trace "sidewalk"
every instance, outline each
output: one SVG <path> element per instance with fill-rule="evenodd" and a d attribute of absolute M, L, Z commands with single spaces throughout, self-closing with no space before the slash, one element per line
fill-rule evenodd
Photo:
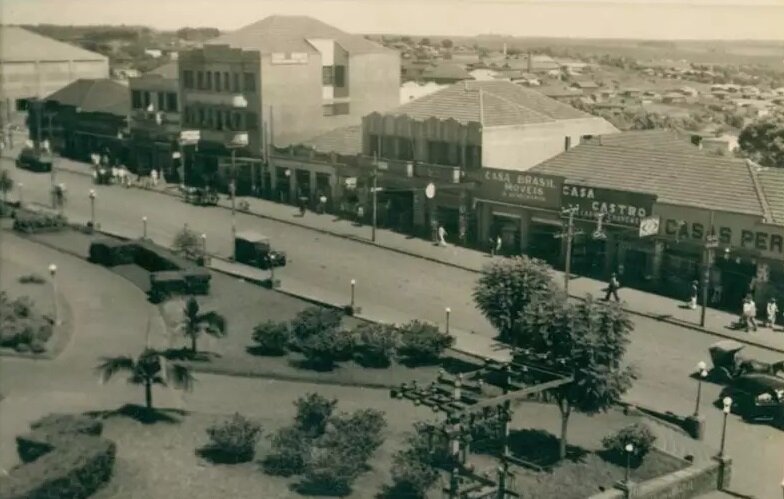
<path fill-rule="evenodd" d="M 440 247 L 424 240 L 382 229 L 376 231 L 376 242 L 371 242 L 371 227 L 359 226 L 351 221 L 343 220 L 329 214 L 318 214 L 308 211 L 304 217 L 299 216 L 297 207 L 249 197 L 238 197 L 236 202 L 245 201 L 249 206 L 249 214 L 288 224 L 307 228 L 327 234 L 344 238 L 472 272 L 480 272 L 482 267 L 493 259 L 485 253 L 456 246 Z M 737 315 L 709 308 L 706 314 L 706 327 L 699 326 L 700 310 L 682 309 L 682 302 L 666 297 L 629 288 L 623 288 L 620 293 L 625 308 L 628 312 L 717 336 L 717 340 L 721 338 L 733 339 L 753 346 L 784 353 L 784 332 L 774 332 L 766 328 L 760 328 L 755 334 L 732 330 L 727 326 L 737 321 Z M 590 293 L 598 296 L 607 283 L 584 277 L 574 276 L 570 281 L 570 297 L 581 298 Z M 59 169 L 80 174 L 91 174 L 89 165 L 80 168 L 72 164 L 60 163 Z M 175 195 L 174 187 L 160 184 L 156 190 L 169 195 Z M 218 205 L 224 208 L 231 208 L 231 202 L 222 196 Z M 563 282 L 563 272 L 554 271 L 556 282 Z"/>

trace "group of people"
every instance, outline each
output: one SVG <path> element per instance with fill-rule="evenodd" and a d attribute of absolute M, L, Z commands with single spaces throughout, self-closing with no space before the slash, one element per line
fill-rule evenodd
<path fill-rule="evenodd" d="M 741 326 L 744 327 L 746 332 L 750 332 L 752 330 L 756 332 L 758 328 L 756 321 L 757 313 L 757 306 L 750 294 L 743 299 L 742 310 L 740 321 Z M 766 306 L 766 319 L 763 324 L 763 327 L 773 328 L 776 322 L 779 310 L 775 298 L 771 297 Z"/>

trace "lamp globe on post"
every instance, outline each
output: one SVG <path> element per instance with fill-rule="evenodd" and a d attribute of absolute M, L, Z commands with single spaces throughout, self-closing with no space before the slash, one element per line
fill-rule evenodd
<path fill-rule="evenodd" d="M 147 237 L 147 226 L 148 218 L 145 216 L 143 216 L 142 219 L 143 228 L 142 239 L 146 239 Z"/>
<path fill-rule="evenodd" d="M 733 401 L 731 397 L 725 397 L 723 400 L 723 422 L 721 439 L 719 455 L 719 458 L 724 458 L 725 445 L 726 439 L 727 420 L 731 410 Z"/>
<path fill-rule="evenodd" d="M 624 448 L 626 455 L 626 457 L 625 484 L 629 484 L 630 480 L 630 476 L 631 456 L 634 451 L 634 447 L 632 443 L 627 443 Z"/>
<path fill-rule="evenodd" d="M 355 279 L 351 279 L 350 284 L 350 307 L 352 311 L 355 307 L 355 291 L 356 281 Z"/>
<path fill-rule="evenodd" d="M 56 279 L 57 267 L 53 262 L 48 268 L 51 278 L 52 287 L 53 291 L 54 317 L 54 321 L 56 325 L 60 324 L 59 310 L 58 303 L 58 295 L 57 284 Z"/>
<path fill-rule="evenodd" d="M 91 217 L 90 221 L 92 229 L 93 227 L 94 229 L 96 224 L 95 215 L 95 206 L 96 192 L 94 189 L 90 189 L 88 194 L 89 196 L 91 207 Z"/>
<path fill-rule="evenodd" d="M 450 320 L 451 308 L 446 306 L 445 311 L 445 324 L 446 334 L 449 334 L 450 330 Z"/>
<path fill-rule="evenodd" d="M 694 415 L 695 418 L 699 416 L 699 412 L 701 400 L 701 389 L 703 380 L 707 378 L 708 374 L 707 366 L 704 361 L 700 361 L 697 365 L 697 384 L 698 382 L 696 401 Z"/>
<path fill-rule="evenodd" d="M 202 256 L 205 267 L 207 264 L 207 237 L 206 233 L 202 233 L 200 237 L 201 238 L 202 246 Z"/>

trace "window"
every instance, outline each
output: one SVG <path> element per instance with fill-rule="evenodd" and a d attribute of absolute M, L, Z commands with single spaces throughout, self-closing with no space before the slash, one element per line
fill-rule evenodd
<path fill-rule="evenodd" d="M 208 90 L 212 90 L 212 72 L 207 71 L 209 72 L 206 72 L 205 85 L 205 89 Z"/>
<path fill-rule="evenodd" d="M 335 104 L 328 104 L 323 106 L 323 116 L 327 116 L 344 115 L 349 114 L 349 103 L 337 103 Z"/>
<path fill-rule="evenodd" d="M 223 87 L 226 92 L 230 91 L 231 87 L 230 77 L 230 73 L 224 71 L 223 76 Z"/>
<path fill-rule="evenodd" d="M 257 114 L 252 112 L 248 112 L 247 114 L 246 112 L 246 119 L 247 129 L 250 130 L 257 130 L 258 128 L 258 119 Z"/>
<path fill-rule="evenodd" d="M 162 111 L 166 110 L 165 101 L 165 94 L 162 92 L 157 92 L 157 109 L 158 111 Z"/>
<path fill-rule="evenodd" d="M 378 155 L 380 151 L 379 152 L 380 140 L 379 135 L 373 134 L 368 135 L 369 147 L 369 155 L 373 156 L 374 155 Z"/>
<path fill-rule="evenodd" d="M 245 92 L 254 92 L 256 88 L 255 81 L 255 74 L 251 73 L 244 73 L 243 90 Z"/>
<path fill-rule="evenodd" d="M 465 167 L 475 169 L 481 167 L 481 146 L 473 145 L 467 145 L 465 148 Z"/>
<path fill-rule="evenodd" d="M 232 90 L 236 93 L 240 92 L 239 74 L 237 73 L 233 73 L 233 86 Z"/>
<path fill-rule="evenodd" d="M 203 127 L 206 125 L 206 114 L 204 108 L 199 108 L 198 111 L 198 126 Z"/>
<path fill-rule="evenodd" d="M 177 112 L 178 110 L 178 99 L 177 94 L 173 92 L 168 92 L 170 93 L 166 93 L 166 111 Z"/>
<path fill-rule="evenodd" d="M 202 71 L 198 71 L 197 74 L 197 89 L 202 90 L 204 89 L 204 75 Z"/>
<path fill-rule="evenodd" d="M 242 121 L 242 117 L 240 112 L 233 112 L 232 115 L 232 124 L 235 130 L 241 130 L 242 126 L 241 119 Z"/>
<path fill-rule="evenodd" d="M 333 66 L 322 66 L 322 85 L 329 86 L 334 84 L 334 70 Z"/>
<path fill-rule="evenodd" d="M 141 91 L 137 90 L 132 90 L 132 108 L 135 109 L 141 109 L 144 107 L 142 101 L 142 96 Z"/>
<path fill-rule="evenodd" d="M 189 70 L 185 70 L 187 71 L 183 71 L 183 76 L 184 88 L 189 89 L 193 89 L 194 82 L 193 75 L 193 71 Z"/>
<path fill-rule="evenodd" d="M 221 92 L 221 74 L 220 72 L 216 72 L 214 73 L 215 87 L 215 91 Z"/>
<path fill-rule="evenodd" d="M 216 124 L 215 128 L 220 131 L 224 129 L 224 123 L 225 119 L 226 111 L 216 110 Z M 227 128 L 229 128 L 228 125 Z"/>
<path fill-rule="evenodd" d="M 457 152 L 459 152 L 457 146 L 445 141 L 428 141 L 428 162 L 430 163 L 444 165 L 458 166 L 459 162 L 459 158 Z"/>
<path fill-rule="evenodd" d="M 334 87 L 345 87 L 345 71 L 346 67 L 341 65 L 334 67 Z"/>
<path fill-rule="evenodd" d="M 398 153 L 397 155 L 398 159 L 403 160 L 414 160 L 414 153 L 413 140 L 405 137 L 397 137 L 397 149 Z"/>
<path fill-rule="evenodd" d="M 151 94 L 149 91 L 145 91 L 142 93 L 143 99 L 143 105 L 145 109 L 149 108 L 151 104 Z"/>

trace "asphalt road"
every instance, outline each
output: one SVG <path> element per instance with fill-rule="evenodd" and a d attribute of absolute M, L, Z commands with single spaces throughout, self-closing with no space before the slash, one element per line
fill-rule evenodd
<path fill-rule="evenodd" d="M 472 304 L 471 293 L 476 274 L 306 229 L 238 213 L 237 230 L 252 229 L 270 236 L 275 247 L 289 253 L 289 264 L 275 274 L 290 285 L 328 300 L 348 301 L 349 279 L 357 279 L 357 304 L 374 311 L 372 315 L 396 322 L 417 318 L 442 323 L 444 307 L 451 307 L 453 324 L 460 329 L 491 337 L 495 332 Z M 193 229 L 206 234 L 210 252 L 228 255 L 231 247 L 231 225 L 229 212 L 222 209 L 189 206 L 178 199 L 151 192 L 110 186 L 94 186 L 88 177 L 57 171 L 58 182 L 66 183 L 68 194 L 66 213 L 74 222 L 90 220 L 89 189 L 96 189 L 95 211 L 97 222 L 104 228 L 130 236 L 141 236 L 143 215 L 148 217 L 148 236 L 167 245 L 185 222 Z M 694 410 L 696 384 L 689 376 L 699 360 L 709 361 L 707 349 L 717 338 L 705 334 L 645 318 L 634 317 L 635 325 L 627 360 L 638 368 L 639 379 L 626 398 L 630 401 L 685 415 Z M 779 497 L 784 469 L 784 433 L 764 425 L 748 425 L 732 415 L 728 425 L 727 452 L 735 458 L 733 489 L 762 498 Z M 717 385 L 704 384 L 701 412 L 707 417 L 706 443 L 718 447 L 723 414 L 711 405 L 721 390 Z M 48 203 L 49 175 L 16 170 L 12 175 L 23 184 L 24 202 Z M 770 352 L 748 347 L 745 353 L 763 360 L 779 358 Z M 5 159 L 2 165 L 12 167 L 11 162 Z"/>

